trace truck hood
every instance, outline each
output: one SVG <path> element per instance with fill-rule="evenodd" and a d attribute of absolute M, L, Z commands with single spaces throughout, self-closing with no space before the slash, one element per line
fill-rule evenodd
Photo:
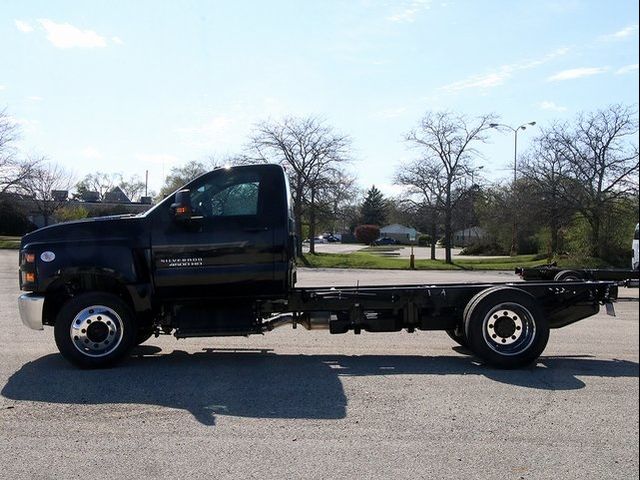
<path fill-rule="evenodd" d="M 41 228 L 22 237 L 21 248 L 28 246 L 89 241 L 99 243 L 114 241 L 134 244 L 138 244 L 148 238 L 147 218 L 130 215 L 116 215 L 118 216 L 98 217 L 57 224 Z"/>

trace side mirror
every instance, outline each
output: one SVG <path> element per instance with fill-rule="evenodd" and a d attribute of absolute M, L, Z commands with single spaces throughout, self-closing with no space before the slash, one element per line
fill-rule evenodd
<path fill-rule="evenodd" d="M 173 215 L 175 220 L 180 221 L 189 220 L 192 215 L 192 210 L 190 194 L 190 189 L 184 189 L 179 191 L 175 195 L 175 201 L 171 205 L 171 211 Z"/>

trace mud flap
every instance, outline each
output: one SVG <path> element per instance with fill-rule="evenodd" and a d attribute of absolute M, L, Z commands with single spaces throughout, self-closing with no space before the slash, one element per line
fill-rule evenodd
<path fill-rule="evenodd" d="M 616 316 L 615 311 L 615 309 L 613 303 L 609 302 L 606 302 L 605 305 L 607 315 L 615 317 Z"/>

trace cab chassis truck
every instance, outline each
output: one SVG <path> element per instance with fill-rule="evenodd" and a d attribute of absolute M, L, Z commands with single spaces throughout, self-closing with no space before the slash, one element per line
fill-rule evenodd
<path fill-rule="evenodd" d="M 640 284 L 640 260 L 639 231 L 640 227 L 637 223 L 632 243 L 631 258 L 631 269 L 598 269 L 576 268 L 564 268 L 558 267 L 556 263 L 532 267 L 517 267 L 514 272 L 521 276 L 522 280 L 531 281 L 576 281 L 580 280 L 603 281 L 612 281 L 617 282 L 619 286 L 633 287 L 637 288 Z"/>
<path fill-rule="evenodd" d="M 301 326 L 309 330 L 326 329 L 333 334 L 346 333 L 442 330 L 490 365 L 503 368 L 517 368 L 535 361 L 547 345 L 550 329 L 559 328 L 596 314 L 603 303 L 611 314 L 618 287 L 613 282 L 544 282 L 424 284 L 414 285 L 297 287 L 295 266 L 296 240 L 287 176 L 278 165 L 255 165 L 218 169 L 198 177 L 143 214 L 99 218 L 48 226 L 22 237 L 19 265 L 20 287 L 24 292 L 17 301 L 22 322 L 31 329 L 42 330 L 44 325 L 52 326 L 58 350 L 68 361 L 82 368 L 107 367 L 126 357 L 132 348 L 154 335 L 173 334 L 176 338 L 263 334 L 284 325 Z"/>

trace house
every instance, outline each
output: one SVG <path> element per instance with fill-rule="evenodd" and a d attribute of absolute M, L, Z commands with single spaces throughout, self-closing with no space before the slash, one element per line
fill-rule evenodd
<path fill-rule="evenodd" d="M 480 243 L 487 239 L 487 232 L 483 228 L 476 226 L 465 229 L 456 231 L 455 230 L 453 237 L 453 245 L 462 247 L 474 244 Z"/>
<path fill-rule="evenodd" d="M 394 239 L 402 243 L 411 244 L 416 243 L 417 241 L 418 232 L 413 228 L 398 224 L 391 224 L 380 229 L 380 237 L 389 237 Z"/>
<path fill-rule="evenodd" d="M 110 191 L 105 194 L 104 198 L 104 202 L 113 203 L 124 203 L 128 204 L 132 202 L 131 201 L 120 187 L 116 186 Z"/>

